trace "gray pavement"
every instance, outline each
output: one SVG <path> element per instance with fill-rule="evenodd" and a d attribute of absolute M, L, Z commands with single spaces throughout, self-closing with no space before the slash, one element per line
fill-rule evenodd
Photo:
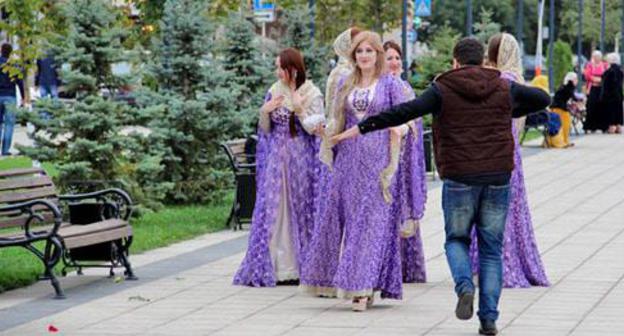
<path fill-rule="evenodd" d="M 427 260 L 428 284 L 406 284 L 402 301 L 378 301 L 372 309 L 363 313 L 351 313 L 349 303 L 341 300 L 312 298 L 300 294 L 295 287 L 251 288 L 232 286 L 231 279 L 243 256 L 245 234 L 225 232 L 132 257 L 141 281 L 120 283 L 104 278 L 105 271 L 95 270 L 82 277 L 71 275 L 61 280 L 69 299 L 60 302 L 51 299 L 51 288 L 46 282 L 0 295 L 0 333 L 8 335 L 39 335 L 48 333 L 48 325 L 54 325 L 62 335 L 391 335 L 476 335 L 478 320 L 457 321 L 453 313 L 455 297 L 443 250 L 443 232 L 439 188 L 432 184 L 424 220 L 421 224 Z M 532 154 L 524 157 L 525 176 L 537 239 L 552 287 L 504 290 L 499 325 L 503 335 L 624 335 L 624 228 L 624 136 L 591 135 L 575 139 L 576 147 L 566 150 L 526 150 Z"/>

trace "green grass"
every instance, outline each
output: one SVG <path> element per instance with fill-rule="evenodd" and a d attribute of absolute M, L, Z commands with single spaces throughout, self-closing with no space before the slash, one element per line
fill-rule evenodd
<path fill-rule="evenodd" d="M 524 141 L 525 142 L 531 141 L 531 140 L 543 138 L 543 133 L 540 131 L 536 129 L 530 129 L 527 133 L 525 138 Z"/>
<path fill-rule="evenodd" d="M 182 241 L 207 233 L 226 229 L 225 223 L 234 197 L 230 194 L 221 204 L 211 205 L 169 206 L 158 212 L 146 214 L 139 218 L 132 220 L 134 238 L 130 253 L 138 253 L 165 246 Z M 38 277 L 43 271 L 43 265 L 32 253 L 20 247 L 0 248 L 0 293 L 7 290 L 26 286 L 36 281 Z M 22 157 L 0 159 L 0 170 L 15 168 L 31 167 L 32 163 L 29 159 Z M 43 164 L 44 169 L 51 175 L 56 172 L 49 165 Z M 102 269 L 102 275 L 106 275 L 107 271 Z"/>

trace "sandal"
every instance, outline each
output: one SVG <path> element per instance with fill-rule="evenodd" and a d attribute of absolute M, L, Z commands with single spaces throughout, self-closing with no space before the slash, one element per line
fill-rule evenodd
<path fill-rule="evenodd" d="M 355 312 L 365 312 L 368 306 L 369 297 L 365 296 L 363 297 L 357 297 L 353 298 L 352 305 L 352 310 Z"/>

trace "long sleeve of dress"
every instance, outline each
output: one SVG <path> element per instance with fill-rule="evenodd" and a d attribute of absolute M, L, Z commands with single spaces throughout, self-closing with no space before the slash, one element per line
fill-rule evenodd
<path fill-rule="evenodd" d="M 303 113 L 299 117 L 301 124 L 305 130 L 308 134 L 312 134 L 316 125 L 317 124 L 313 124 L 305 122 L 306 119 L 315 116 L 324 116 L 324 104 L 322 96 L 314 97 Z"/>
<path fill-rule="evenodd" d="M 259 114 L 259 121 L 258 125 L 261 130 L 267 133 L 270 132 L 270 116 L 268 113 L 264 113 L 260 111 Z M 265 104 L 267 102 L 271 99 L 271 95 L 268 91 L 267 93 L 264 100 Z"/>

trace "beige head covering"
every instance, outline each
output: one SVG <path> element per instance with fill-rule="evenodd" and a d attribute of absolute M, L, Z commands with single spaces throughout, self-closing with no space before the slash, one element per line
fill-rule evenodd
<path fill-rule="evenodd" d="M 520 48 L 516 40 L 513 35 L 503 32 L 500 44 L 497 61 L 497 68 L 502 72 L 506 72 L 512 74 L 516 77 L 515 82 L 524 83 L 523 76 L 523 71 Z"/>
<path fill-rule="evenodd" d="M 516 83 L 524 84 L 523 73 L 523 69 L 520 48 L 518 43 L 514 36 L 507 33 L 503 33 L 502 36 L 497 59 L 497 67 L 500 71 L 513 76 Z M 520 130 L 524 129 L 525 117 L 514 119 L 514 135 L 517 139 Z"/>
<path fill-rule="evenodd" d="M 353 69 L 353 68 L 349 60 L 349 53 L 351 46 L 351 29 L 348 29 L 339 35 L 334 42 L 333 47 L 336 54 L 339 58 L 337 65 L 329 74 L 326 85 L 325 102 L 326 114 L 331 116 L 333 111 L 333 104 L 335 97 L 336 87 L 340 79 L 347 76 Z"/>
<path fill-rule="evenodd" d="M 336 97 L 336 92 L 338 84 L 341 78 L 347 77 L 353 70 L 353 66 L 349 59 L 349 54 L 351 47 L 351 27 L 339 35 L 334 42 L 333 47 L 336 54 L 339 58 L 337 65 L 329 74 L 326 85 L 325 100 L 325 111 L 328 122 L 325 133 L 329 136 L 334 135 L 336 126 L 333 117 L 335 115 L 334 108 L 334 104 Z M 331 166 L 333 158 L 331 146 L 324 140 L 319 155 L 322 162 Z"/>

